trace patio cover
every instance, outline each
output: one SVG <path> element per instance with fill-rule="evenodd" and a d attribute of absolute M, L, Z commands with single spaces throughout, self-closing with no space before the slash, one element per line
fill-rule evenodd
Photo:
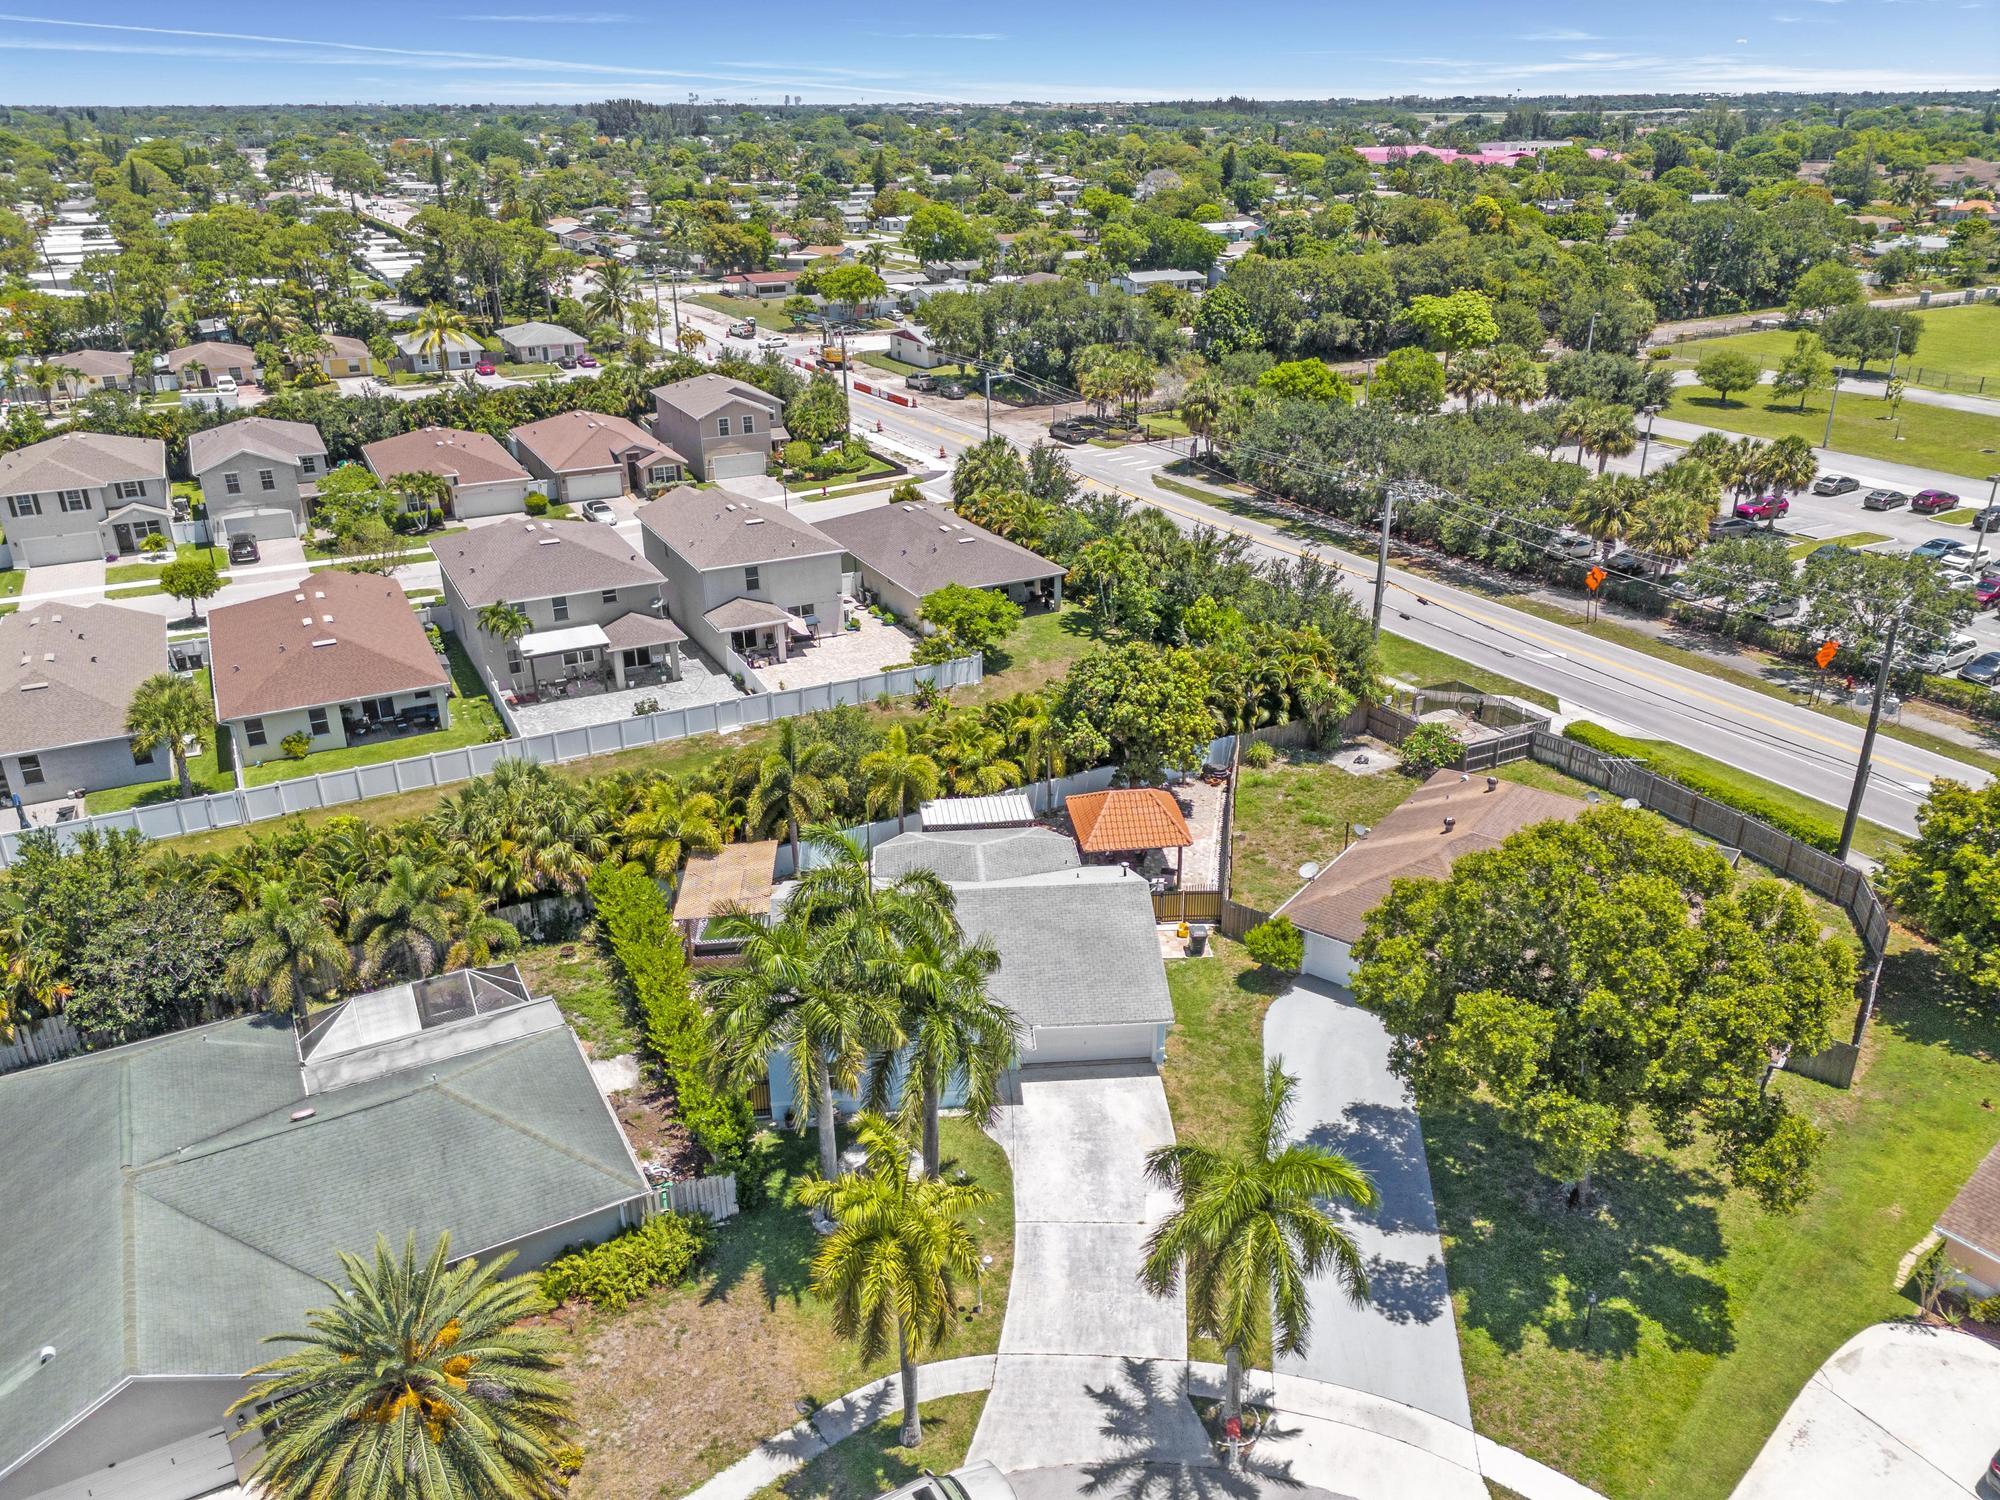
<path fill-rule="evenodd" d="M 1024 827 L 1035 823 L 1035 812 L 1027 794 L 1022 791 L 981 796 L 938 799 L 923 803 L 919 810 L 924 830 Z"/>
<path fill-rule="evenodd" d="M 796 616 L 787 613 L 785 623 L 792 634 L 803 637 L 808 637 L 812 635 L 812 627 L 805 621 Z"/>
<path fill-rule="evenodd" d="M 737 630 L 782 624 L 793 618 L 788 611 L 774 604 L 739 596 L 711 609 L 703 616 L 707 623 L 719 630 Z"/>
<path fill-rule="evenodd" d="M 774 864 L 780 841 L 767 840 L 750 843 L 726 845 L 715 854 L 691 856 L 683 873 L 673 912 L 675 922 L 699 923 L 730 909 L 744 910 L 761 916 L 769 913 L 772 902 Z"/>
<path fill-rule="evenodd" d="M 1180 808 L 1170 792 L 1159 788 L 1124 788 L 1070 796 L 1065 804 L 1080 848 L 1086 853 L 1116 853 L 1191 846 L 1193 839 Z"/>
<path fill-rule="evenodd" d="M 603 628 L 596 624 L 582 624 L 529 633 L 521 637 L 518 643 L 518 651 L 523 658 L 538 657 L 591 648 L 607 648 L 610 642 Z"/>
<path fill-rule="evenodd" d="M 605 629 L 606 640 L 613 648 L 628 649 L 657 645 L 667 645 L 686 641 L 686 635 L 671 619 L 640 611 L 633 611 L 614 619 Z"/>

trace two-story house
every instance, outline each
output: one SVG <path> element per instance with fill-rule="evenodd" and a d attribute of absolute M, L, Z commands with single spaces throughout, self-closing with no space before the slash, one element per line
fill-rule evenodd
<path fill-rule="evenodd" d="M 774 447 L 789 439 L 782 425 L 783 402 L 749 383 L 713 373 L 688 378 L 653 389 L 655 436 L 686 458 L 696 476 L 708 480 L 763 475 Z"/>
<path fill-rule="evenodd" d="M 525 468 L 494 438 L 480 431 L 429 427 L 365 445 L 360 452 L 364 463 L 386 487 L 394 489 L 397 476 L 419 473 L 435 474 L 445 479 L 452 489 L 445 513 L 458 520 L 522 512 L 534 481 Z"/>
<path fill-rule="evenodd" d="M 488 357 L 484 348 L 477 340 L 465 334 L 451 333 L 444 335 L 441 347 L 428 346 L 425 335 L 414 332 L 394 334 L 392 340 L 398 352 L 393 364 L 400 370 L 421 374 L 471 370 Z"/>
<path fill-rule="evenodd" d="M 567 503 L 657 492 L 682 478 L 686 465 L 681 455 L 626 418 L 581 410 L 566 412 L 512 429 L 508 439 L 515 454 L 541 484 L 544 494 Z"/>
<path fill-rule="evenodd" d="M 97 790 L 165 779 L 171 772 L 171 757 L 164 746 L 136 753 L 124 726 L 134 690 L 148 678 L 167 669 L 166 630 L 161 616 L 110 605 L 44 602 L 0 618 L 0 805 L 17 796 L 27 805 L 63 799 L 76 789 Z"/>
<path fill-rule="evenodd" d="M 564 359 L 572 360 L 588 352 L 588 342 L 580 335 L 564 327 L 546 322 L 536 321 L 503 327 L 496 332 L 508 359 L 519 363 L 556 363 Z"/>
<path fill-rule="evenodd" d="M 210 610 L 211 674 L 217 724 L 232 740 L 239 765 L 251 766 L 288 755 L 286 740 L 304 734 L 307 752 L 337 748 L 373 734 L 448 727 L 450 675 L 399 583 L 380 577 L 331 570 L 309 575 L 294 589 Z"/>
<path fill-rule="evenodd" d="M 212 535 L 221 543 L 230 537 L 289 538 L 303 534 L 317 486 L 328 467 L 325 443 L 316 427 L 308 423 L 251 417 L 194 433 L 188 440 L 189 469 L 201 486 Z"/>
<path fill-rule="evenodd" d="M 66 433 L 0 456 L 0 521 L 18 564 L 29 567 L 107 558 L 138 552 L 148 534 L 171 534 L 171 512 L 164 443 L 156 439 L 91 433 Z"/>
<path fill-rule="evenodd" d="M 833 635 L 846 628 L 842 586 L 843 545 L 782 508 L 760 501 L 731 498 L 727 493 L 682 487 L 639 509 L 645 557 L 665 575 L 669 612 L 701 649 L 717 662 L 733 651 L 740 657 L 786 660 L 797 642 Z"/>
<path fill-rule="evenodd" d="M 497 524 L 438 539 L 436 548 L 445 599 L 457 638 L 477 665 L 483 679 L 523 695 L 537 695 L 554 682 L 580 682 L 620 688 L 651 680 L 656 671 L 678 681 L 684 632 L 667 616 L 663 573 L 612 528 L 573 520 Z M 511 605 L 527 628 L 517 633 L 490 628 L 484 612 L 497 605 Z"/>

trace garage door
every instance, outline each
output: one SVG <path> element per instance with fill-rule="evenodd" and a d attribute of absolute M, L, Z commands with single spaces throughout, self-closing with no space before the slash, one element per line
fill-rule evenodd
<path fill-rule="evenodd" d="M 1352 962 L 1350 946 L 1346 943 L 1316 933 L 1306 932 L 1302 971 L 1307 975 L 1344 988 L 1352 981 Z"/>
<path fill-rule="evenodd" d="M 766 468 L 766 457 L 758 452 L 713 453 L 707 460 L 711 471 L 708 477 L 715 480 L 730 478 L 762 476 Z"/>
<path fill-rule="evenodd" d="M 191 1500 L 237 1482 L 234 1464 L 224 1430 L 219 1427 L 198 1436 L 143 1453 L 42 1493 L 35 1500 Z"/>
<path fill-rule="evenodd" d="M 105 554 L 95 530 L 76 534 L 24 539 L 15 543 L 16 561 L 19 566 L 29 567 L 98 560 Z"/>
<path fill-rule="evenodd" d="M 1158 1028 L 1149 1024 L 1033 1028 L 1018 1057 L 1024 1067 L 1064 1063 L 1132 1060 L 1149 1061 L 1154 1057 Z"/>
<path fill-rule="evenodd" d="M 296 536 L 297 530 L 293 515 L 286 509 L 264 509 L 256 511 L 239 513 L 222 517 L 220 523 L 225 537 L 247 536 L 260 541 L 290 539 Z"/>

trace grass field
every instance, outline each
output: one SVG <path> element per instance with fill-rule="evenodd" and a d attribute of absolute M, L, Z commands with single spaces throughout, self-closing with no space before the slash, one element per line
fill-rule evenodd
<path fill-rule="evenodd" d="M 786 333 L 792 331 L 796 325 L 782 310 L 783 299 L 762 300 L 745 297 L 731 297 L 715 293 L 694 293 L 682 299 L 727 316 L 733 321 L 749 317 L 755 317 L 759 333 L 770 332 Z"/>
<path fill-rule="evenodd" d="M 1986 302 L 1969 305 L 1913 310 L 1925 326 L 1916 352 L 1898 361 L 1898 373 L 1915 384 L 1963 390 L 1985 378 L 1988 390 L 2000 394 L 2000 303 Z M 1702 354 L 1720 348 L 1747 353 L 1766 369 L 1775 369 L 1797 340 L 1796 330 L 1767 330 L 1674 344 L 1671 363 L 1691 369 Z M 1870 374 L 1885 370 L 1882 361 L 1871 364 Z"/>
<path fill-rule="evenodd" d="M 1558 707 L 1556 695 L 1530 688 L 1502 675 L 1465 663 L 1443 652 L 1385 632 L 1377 640 L 1377 657 L 1382 674 L 1420 687 L 1458 681 L 1480 692 L 1517 696 L 1551 709 Z"/>
<path fill-rule="evenodd" d="M 640 1034 L 625 1006 L 609 961 L 601 951 L 590 928 L 570 942 L 525 944 L 511 957 L 535 994 L 553 997 L 564 1016 L 595 1058 L 614 1057 L 637 1050 Z"/>
<path fill-rule="evenodd" d="M 24 587 L 25 575 L 24 570 L 12 568 L 0 571 L 0 598 L 14 598 L 20 595 Z"/>
<path fill-rule="evenodd" d="M 1879 398 L 1843 394 L 1836 408 L 1831 447 L 1840 451 L 1977 478 L 1993 473 L 1994 453 L 2000 452 L 2000 418 L 1903 400 L 1898 421 L 1891 422 L 1889 403 Z M 1793 399 L 1774 396 L 1767 387 L 1724 401 L 1703 387 L 1676 387 L 1663 414 L 1670 418 L 1767 439 L 1796 434 L 1818 448 L 1826 427 L 1826 405 L 1810 402 L 1802 414 Z"/>
<path fill-rule="evenodd" d="M 1286 753 L 1264 770 L 1240 767 L 1235 791 L 1230 874 L 1230 899 L 1269 912 L 1301 886 L 1298 870 L 1307 861 L 1324 864 L 1341 852 L 1351 824 L 1372 825 L 1414 791 L 1417 783 L 1393 769 L 1369 776 L 1350 774 L 1316 753 L 1301 750 Z"/>
<path fill-rule="evenodd" d="M 191 543 L 177 544 L 173 557 L 162 552 L 157 562 L 125 563 L 107 565 L 104 578 L 107 585 L 156 582 L 168 562 L 189 559 L 206 560 L 219 572 L 227 568 L 228 561 L 225 549 Z"/>
<path fill-rule="evenodd" d="M 1063 674 L 1073 662 L 1099 645 L 1083 610 L 1066 601 L 1056 609 L 1025 615 L 1002 647 L 986 654 L 984 681 L 962 694 L 967 701 L 979 704 L 1037 688 Z"/>

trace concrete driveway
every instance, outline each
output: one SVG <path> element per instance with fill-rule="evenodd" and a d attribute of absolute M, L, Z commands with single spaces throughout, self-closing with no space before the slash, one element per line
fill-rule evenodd
<path fill-rule="evenodd" d="M 30 602 L 39 597 L 72 597 L 97 594 L 104 590 L 107 564 L 101 559 L 91 559 L 72 563 L 39 565 L 23 569 L 21 599 Z"/>
<path fill-rule="evenodd" d="M 1966 1332 L 1882 1323 L 1862 1331 L 1840 1348 L 1806 1384 L 1734 1493 L 1733 1500 L 1791 1500 L 1802 1495 L 1821 1500 L 1959 1500 L 1984 1493 L 1979 1482 L 2000 1441 L 2000 1349 Z"/>
<path fill-rule="evenodd" d="M 1006 1107 L 994 1128 L 1013 1165 L 1016 1214 L 1015 1264 L 993 1387 L 968 1456 L 992 1461 L 1004 1472 L 1071 1466 L 1161 1462 L 1202 1465 L 1212 1461 L 1205 1435 L 1185 1394 L 1186 1325 L 1183 1301 L 1149 1297 L 1137 1280 L 1146 1234 L 1171 1205 L 1167 1195 L 1151 1191 L 1144 1170 L 1145 1153 L 1175 1139 L 1163 1087 L 1149 1065 L 1024 1069 L 1017 1104 Z"/>
<path fill-rule="evenodd" d="M 1264 1051 L 1298 1079 L 1290 1135 L 1336 1150 L 1370 1172 L 1381 1200 L 1374 1212 L 1337 1211 L 1367 1260 L 1371 1294 L 1365 1305 L 1353 1307 L 1330 1275 L 1314 1283 L 1311 1341 L 1305 1354 L 1280 1359 L 1277 1372 L 1348 1387 L 1409 1405 L 1467 1428 L 1472 1425 L 1420 1123 L 1402 1083 L 1389 1071 L 1389 1037 L 1377 1018 L 1357 1007 L 1344 990 L 1303 980 L 1274 1002 L 1265 1018 Z"/>

